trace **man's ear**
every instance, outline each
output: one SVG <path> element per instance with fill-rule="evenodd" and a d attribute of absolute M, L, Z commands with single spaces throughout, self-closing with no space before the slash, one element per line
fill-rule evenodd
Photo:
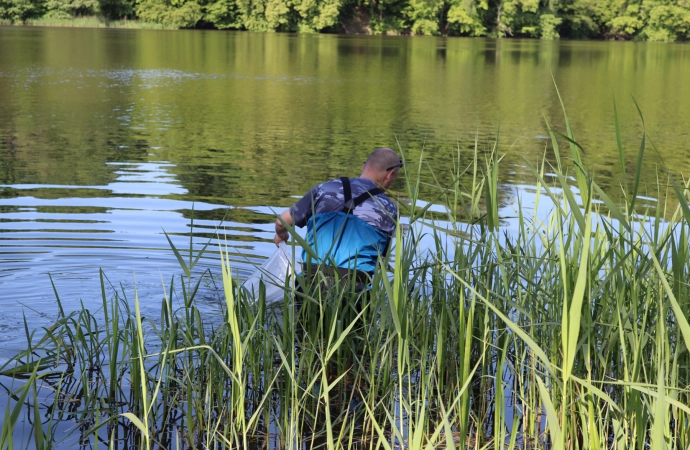
<path fill-rule="evenodd" d="M 384 184 L 387 189 L 393 183 L 395 174 L 395 170 L 392 170 L 387 172 L 385 177 L 384 180 Z"/>

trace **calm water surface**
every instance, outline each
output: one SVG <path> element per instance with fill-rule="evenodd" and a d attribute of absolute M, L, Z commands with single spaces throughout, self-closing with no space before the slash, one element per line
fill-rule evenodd
<path fill-rule="evenodd" d="M 625 143 L 631 155 L 636 151 L 642 128 L 630 95 L 638 101 L 644 113 L 647 129 L 659 152 L 647 151 L 643 189 L 655 196 L 656 168 L 664 162 L 675 170 L 689 172 L 690 46 L 680 44 L 384 37 L 234 33 L 230 32 L 0 28 L 0 306 L 0 357 L 22 344 L 24 315 L 32 326 L 48 325 L 58 314 L 49 273 L 67 310 L 77 308 L 80 301 L 94 309 L 100 305 L 99 268 L 132 298 L 135 284 L 145 312 L 155 316 L 170 276 L 181 272 L 162 231 L 166 230 L 179 247 L 188 248 L 190 232 L 196 249 L 212 241 L 197 270 L 218 274 L 217 231 L 227 240 L 238 276 L 245 277 L 255 263 L 273 252 L 272 210 L 281 211 L 315 183 L 337 176 L 356 176 L 366 155 L 377 146 L 401 147 L 410 160 L 418 159 L 422 150 L 441 181 L 449 179 L 448 165 L 458 150 L 467 159 L 476 133 L 483 151 L 489 149 L 500 124 L 500 150 L 509 153 L 502 166 L 503 207 L 509 208 L 521 192 L 529 194 L 533 183 L 524 161 L 539 162 L 547 146 L 544 117 L 561 130 L 564 122 L 551 76 L 559 86 L 577 139 L 586 147 L 588 163 L 604 186 L 615 187 L 622 176 L 613 127 L 613 99 L 616 95 Z M 207 286 L 200 299 L 212 311 L 217 301 L 213 286 Z"/>

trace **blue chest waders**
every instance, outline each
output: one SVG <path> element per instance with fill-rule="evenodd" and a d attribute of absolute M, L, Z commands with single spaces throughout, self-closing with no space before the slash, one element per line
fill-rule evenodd
<path fill-rule="evenodd" d="M 386 252 L 391 238 L 384 232 L 354 215 L 353 211 L 366 200 L 384 192 L 381 188 L 375 188 L 367 191 L 353 198 L 349 178 L 341 178 L 344 197 L 344 205 L 340 210 L 315 214 L 308 222 L 307 240 L 319 259 L 310 258 L 304 251 L 303 262 L 319 266 L 329 267 L 330 271 L 336 270 L 340 273 L 355 273 L 357 277 L 365 279 L 372 275 L 376 269 L 378 258 Z"/>

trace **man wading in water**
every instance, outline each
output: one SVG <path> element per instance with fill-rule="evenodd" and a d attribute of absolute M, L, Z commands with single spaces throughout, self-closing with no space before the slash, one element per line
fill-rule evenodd
<path fill-rule="evenodd" d="M 364 164 L 359 178 L 341 178 L 325 182 L 310 189 L 295 205 L 283 212 L 276 221 L 274 241 L 277 245 L 288 240 L 289 234 L 283 223 L 290 226 L 307 227 L 307 241 L 317 259 L 303 250 L 302 285 L 298 289 L 299 295 L 295 299 L 296 334 L 298 347 L 317 345 L 328 342 L 330 331 L 336 329 L 342 330 L 354 322 L 368 298 L 366 289 L 376 269 L 379 257 L 385 255 L 395 232 L 398 210 L 396 204 L 382 191 L 392 186 L 403 164 L 395 152 L 388 148 L 378 148 L 371 153 Z M 352 331 L 352 338 L 345 340 L 346 345 L 339 346 L 337 352 L 325 366 L 325 376 L 330 382 L 349 372 L 347 368 L 364 359 L 364 339 L 359 330 L 372 321 L 362 318 L 359 325 Z M 331 405 L 333 418 L 344 410 L 354 411 L 361 398 L 354 388 L 354 380 L 343 380 L 331 394 L 333 399 Z"/>
<path fill-rule="evenodd" d="M 277 244 L 288 240 L 289 234 L 281 219 L 290 226 L 307 227 L 307 242 L 319 259 L 315 259 L 303 251 L 303 273 L 308 282 L 313 281 L 319 273 L 323 274 L 328 285 L 333 286 L 334 279 L 342 289 L 347 285 L 353 286 L 356 294 L 365 289 L 376 268 L 378 258 L 385 254 L 395 231 L 398 212 L 396 204 L 383 192 L 394 182 L 403 163 L 391 148 L 377 148 L 369 156 L 364 164 L 360 178 L 341 178 L 325 182 L 314 187 L 292 207 L 282 213 L 275 223 L 276 234 L 273 241 Z"/>

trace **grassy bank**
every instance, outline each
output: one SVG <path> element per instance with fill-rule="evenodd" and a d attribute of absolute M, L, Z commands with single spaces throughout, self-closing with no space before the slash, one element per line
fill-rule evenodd
<path fill-rule="evenodd" d="M 163 295 L 160 318 L 141 318 L 136 291 L 108 298 L 104 284 L 101 310 L 64 311 L 51 329 L 28 335 L 27 350 L 0 368 L 9 393 L 0 446 L 68 446 L 80 440 L 98 446 L 153 448 L 395 448 L 686 449 L 690 447 L 690 326 L 687 321 L 690 299 L 687 276 L 690 271 L 690 213 L 683 183 L 666 176 L 659 182 L 678 202 L 672 211 L 660 204 L 651 217 L 636 206 L 645 142 L 630 156 L 620 147 L 621 165 L 633 158 L 639 162 L 614 202 L 589 176 L 584 155 L 568 129 L 562 135 L 552 132 L 551 161 L 534 168 L 535 205 L 516 205 L 514 219 L 520 233 L 508 235 L 501 229 L 497 197 L 500 160 L 493 151 L 463 162 L 459 154 L 452 171 L 455 184 L 436 187 L 437 196 L 426 200 L 447 206 L 443 226 L 418 205 L 419 177 L 425 166 L 408 161 L 405 212 L 412 224 L 404 236 L 399 229 L 390 268 L 377 270 L 361 310 L 354 307 L 359 297 L 346 287 L 308 286 L 298 277 L 304 294 L 289 288 L 279 309 L 268 308 L 261 294 L 256 301 L 233 280 L 227 249 L 221 244 L 224 311 L 220 320 L 202 316 L 194 303 L 200 280 L 191 276 L 197 254 L 176 251 L 184 275 L 171 281 Z M 547 218 L 529 215 L 540 203 L 551 205 Z M 419 250 L 422 237 L 434 239 L 430 251 Z"/>
<path fill-rule="evenodd" d="M 40 18 L 28 19 L 23 23 L 15 23 L 14 25 L 23 26 L 56 27 L 93 28 L 109 28 L 132 29 L 178 29 L 178 27 L 171 26 L 167 26 L 163 24 L 148 22 L 137 20 L 116 20 L 112 21 L 98 16 L 84 16 L 86 17 L 63 18 Z M 13 25 L 9 22 L 4 23 L 0 21 L 0 25 Z"/>

